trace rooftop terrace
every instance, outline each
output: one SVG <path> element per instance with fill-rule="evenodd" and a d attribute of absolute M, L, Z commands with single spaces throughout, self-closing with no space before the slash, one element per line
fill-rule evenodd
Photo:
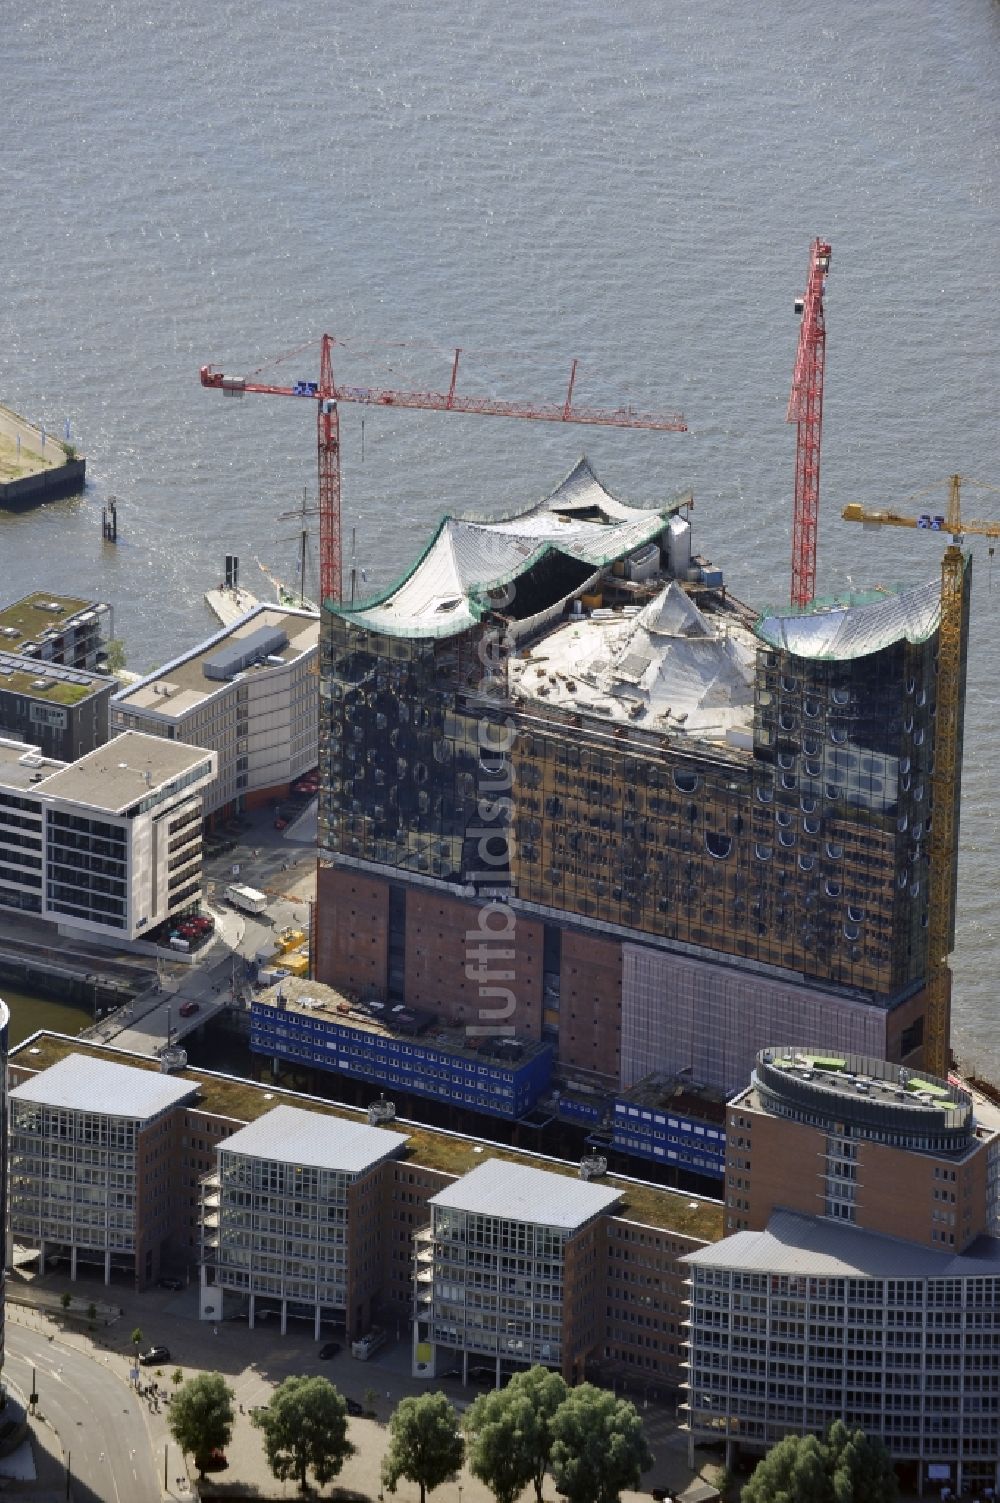
<path fill-rule="evenodd" d="M 628 1220 L 682 1236 L 714 1243 L 723 1236 L 723 1208 L 721 1203 L 648 1183 L 609 1174 L 599 1182 L 622 1195 L 622 1207 L 616 1214 Z M 302 1107 L 353 1122 L 366 1119 L 365 1112 L 295 1092 L 202 1070 L 188 1069 L 176 1073 L 173 1078 L 196 1083 L 200 1095 L 190 1106 L 238 1122 L 250 1123 L 280 1104 Z M 393 1125 L 409 1137 L 408 1156 L 422 1166 L 458 1177 L 483 1163 L 484 1150 L 493 1158 L 534 1167 L 578 1179 L 577 1165 L 447 1132 L 399 1119 Z M 74 1053 L 113 1059 L 159 1073 L 158 1061 L 124 1051 L 79 1041 L 63 1035 L 43 1032 L 33 1035 L 10 1053 L 10 1066 L 40 1071 Z"/>
<path fill-rule="evenodd" d="M 36 591 L 0 609 L 0 644 L 16 651 L 22 651 L 24 643 L 37 641 L 45 632 L 60 631 L 78 616 L 93 607 L 96 603 L 83 598 Z"/>

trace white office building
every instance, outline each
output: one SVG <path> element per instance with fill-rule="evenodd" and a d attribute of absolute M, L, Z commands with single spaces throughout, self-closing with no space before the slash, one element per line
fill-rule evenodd
<path fill-rule="evenodd" d="M 382 1165 L 405 1149 L 407 1136 L 375 1126 L 287 1106 L 278 1106 L 217 1146 L 218 1170 L 204 1181 L 203 1215 L 202 1318 L 218 1320 L 224 1291 L 245 1300 L 251 1328 L 264 1313 L 278 1316 L 283 1335 L 290 1315 L 311 1320 L 318 1341 L 322 1320 L 342 1320 L 351 1336 L 361 1336 L 370 1322 L 372 1302 L 382 1287 L 384 1250 Z"/>
<path fill-rule="evenodd" d="M 297 777 L 318 765 L 318 696 L 317 679 L 319 618 L 309 611 L 260 604 L 236 622 L 116 695 L 111 702 L 111 732 L 131 729 L 211 750 L 218 756 L 218 778 L 206 796 L 205 813 L 234 812 L 283 797 Z"/>
<path fill-rule="evenodd" d="M 128 732 L 71 764 L 48 758 L 21 743 L 0 739 L 0 906 L 56 922 L 61 931 L 125 942 L 139 939 L 199 900 L 202 880 L 202 793 L 212 785 L 217 760 L 211 751 Z"/>

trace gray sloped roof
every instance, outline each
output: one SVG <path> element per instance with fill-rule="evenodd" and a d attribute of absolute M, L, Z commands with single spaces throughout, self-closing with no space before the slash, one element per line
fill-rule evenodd
<path fill-rule="evenodd" d="M 926 640 L 938 627 L 940 620 L 940 583 L 935 580 L 915 589 L 887 595 L 869 603 L 820 605 L 802 614 L 773 613 L 762 616 L 756 626 L 757 635 L 769 645 L 787 650 L 801 657 L 815 659 L 848 660 L 865 656 L 903 639 L 915 644 Z"/>
<path fill-rule="evenodd" d="M 356 607 L 335 607 L 335 614 L 369 631 L 410 637 L 451 636 L 468 628 L 490 607 L 489 592 L 503 588 L 533 567 L 547 552 L 556 551 L 597 569 L 637 550 L 662 532 L 671 514 L 690 499 L 685 497 L 660 509 L 636 508 L 617 501 L 598 479 L 585 457 L 552 493 L 521 512 L 491 520 L 454 516 L 444 517 L 426 549 L 404 578 L 382 595 Z"/>
<path fill-rule="evenodd" d="M 199 1089 L 197 1083 L 125 1064 L 84 1055 L 70 1055 L 10 1090 L 11 1099 L 55 1108 L 144 1121 L 153 1118 L 169 1107 L 196 1095 Z"/>
<path fill-rule="evenodd" d="M 342 1119 L 295 1107 L 279 1105 L 225 1140 L 222 1146 L 223 1151 L 272 1161 L 306 1165 L 352 1174 L 361 1173 L 400 1151 L 408 1141 L 406 1135 L 369 1125 L 365 1122 Z"/>
<path fill-rule="evenodd" d="M 957 1254 L 815 1217 L 780 1210 L 773 1213 L 765 1231 L 742 1231 L 685 1256 L 682 1261 L 696 1265 L 767 1273 L 843 1277 L 895 1278 L 900 1277 L 948 1278 L 1000 1276 L 1000 1240 L 987 1236 L 979 1237 L 965 1253 Z"/>
<path fill-rule="evenodd" d="M 609 1210 L 621 1200 L 623 1192 L 571 1177 L 491 1157 L 430 1199 L 432 1205 L 509 1220 L 574 1231 L 601 1212 Z"/>

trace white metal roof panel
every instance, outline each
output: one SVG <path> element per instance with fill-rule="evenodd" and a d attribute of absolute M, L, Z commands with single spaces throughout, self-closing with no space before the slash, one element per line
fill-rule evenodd
<path fill-rule="evenodd" d="M 9 1091 L 11 1099 L 67 1110 L 96 1113 L 105 1116 L 149 1120 L 168 1108 L 196 1095 L 199 1089 L 197 1083 L 153 1071 L 85 1055 L 70 1055 Z"/>
<path fill-rule="evenodd" d="M 891 594 L 865 604 L 820 605 L 804 614 L 785 615 L 776 613 L 762 617 L 756 628 L 758 635 L 767 643 L 806 658 L 846 660 L 862 657 L 904 639 L 915 644 L 926 640 L 938 627 L 940 620 L 940 582 L 935 580 L 913 590 Z"/>
<path fill-rule="evenodd" d="M 275 1161 L 301 1164 L 358 1175 L 400 1151 L 409 1139 L 403 1134 L 290 1106 L 280 1105 L 229 1137 L 222 1145 L 224 1151 Z"/>
<path fill-rule="evenodd" d="M 433 1205 L 511 1220 L 570 1230 L 580 1227 L 597 1215 L 612 1208 L 622 1199 L 622 1192 L 593 1183 L 491 1157 L 431 1199 Z"/>
<path fill-rule="evenodd" d="M 981 1236 L 964 1255 L 931 1248 L 846 1225 L 784 1211 L 774 1212 L 765 1231 L 742 1231 L 684 1257 L 682 1261 L 700 1266 L 755 1272 L 836 1277 L 969 1277 L 990 1274 L 1000 1276 L 1000 1240 Z"/>

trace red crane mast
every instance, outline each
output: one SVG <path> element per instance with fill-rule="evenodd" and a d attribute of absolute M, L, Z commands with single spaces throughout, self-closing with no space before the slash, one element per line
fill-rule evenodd
<path fill-rule="evenodd" d="M 332 357 L 334 338 L 326 333 L 321 340 L 320 381 L 297 381 L 289 385 L 268 384 L 243 377 L 229 377 L 208 364 L 200 369 L 201 385 L 235 396 L 251 393 L 311 399 L 317 403 L 317 435 L 320 535 L 320 584 L 322 600 L 340 601 L 342 586 L 340 442 L 338 408 L 341 402 L 547 421 L 681 432 L 688 431 L 682 416 L 639 412 L 629 406 L 612 410 L 572 405 L 578 362 L 573 359 L 565 399 L 556 404 L 540 404 L 461 395 L 456 388 L 461 349 L 455 349 L 447 392 L 408 390 L 338 384 L 334 379 Z"/>
<path fill-rule="evenodd" d="M 811 248 L 805 296 L 796 300 L 795 309 L 802 319 L 786 420 L 797 424 L 796 467 L 792 546 L 792 577 L 791 602 L 793 606 L 808 606 L 814 598 L 815 588 L 825 347 L 824 293 L 831 256 L 831 245 L 816 238 Z"/>

